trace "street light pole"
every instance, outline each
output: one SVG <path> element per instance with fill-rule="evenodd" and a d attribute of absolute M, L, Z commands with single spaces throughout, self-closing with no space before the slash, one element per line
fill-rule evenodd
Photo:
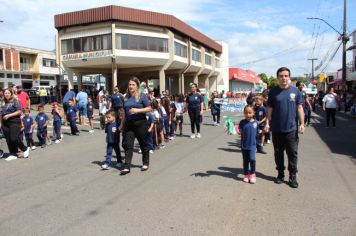
<path fill-rule="evenodd" d="M 349 36 L 347 35 L 346 28 L 346 17 L 347 7 L 346 0 L 344 0 L 343 25 L 343 32 L 341 33 L 326 21 L 324 19 L 315 17 L 309 17 L 306 19 L 319 20 L 320 20 L 327 24 L 330 27 L 339 34 L 339 41 L 341 38 L 343 46 L 342 59 L 342 80 L 345 85 L 346 83 L 346 54 L 347 48 L 346 50 L 346 45 L 349 40 Z"/>

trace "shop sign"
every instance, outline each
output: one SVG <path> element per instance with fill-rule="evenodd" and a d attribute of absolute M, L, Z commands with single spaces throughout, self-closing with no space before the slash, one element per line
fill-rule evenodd
<path fill-rule="evenodd" d="M 103 51 L 87 52 L 83 53 L 67 54 L 62 56 L 62 60 L 65 61 L 75 60 L 79 60 L 93 58 L 99 58 L 109 56 L 111 56 L 111 50 L 107 50 Z"/>

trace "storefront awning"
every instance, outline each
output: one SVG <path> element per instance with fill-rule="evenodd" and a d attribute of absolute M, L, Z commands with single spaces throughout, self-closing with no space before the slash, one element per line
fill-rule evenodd
<path fill-rule="evenodd" d="M 259 83 L 260 79 L 256 74 L 255 72 L 249 70 L 245 70 L 238 68 L 229 68 L 229 80 L 234 80 L 241 81 L 254 84 Z"/>

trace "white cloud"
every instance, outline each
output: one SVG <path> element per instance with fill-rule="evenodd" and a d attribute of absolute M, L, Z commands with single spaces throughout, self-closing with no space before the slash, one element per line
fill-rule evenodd
<path fill-rule="evenodd" d="M 305 24 L 305 16 L 310 16 L 310 12 L 285 11 L 285 7 L 271 7 L 253 2 L 242 4 L 237 7 L 235 0 L 218 1 L 214 0 L 181 0 L 177 1 L 145 0 L 100 0 L 77 1 L 69 0 L 53 1 L 47 0 L 3 0 L 0 10 L 1 20 L 6 21 L 0 25 L 0 42 L 15 44 L 37 48 L 53 50 L 56 31 L 54 27 L 54 15 L 61 13 L 108 5 L 118 5 L 171 14 L 191 25 L 212 38 L 218 40 L 223 40 L 229 43 L 231 66 L 239 66 L 243 63 L 267 57 L 283 50 L 291 48 L 287 53 L 283 53 L 270 59 L 243 66 L 246 68 L 254 70 L 259 73 L 264 72 L 273 75 L 277 68 L 284 65 L 294 68 L 295 74 L 303 74 L 311 68 L 310 63 L 306 59 L 311 56 L 321 58 L 325 55 L 329 48 L 336 44 L 336 35 L 332 33 L 320 35 L 313 56 L 311 54 L 314 43 L 311 33 L 306 33 L 299 21 Z M 341 56 L 337 55 L 333 63 L 329 65 L 330 70 L 339 68 L 341 64 Z"/>

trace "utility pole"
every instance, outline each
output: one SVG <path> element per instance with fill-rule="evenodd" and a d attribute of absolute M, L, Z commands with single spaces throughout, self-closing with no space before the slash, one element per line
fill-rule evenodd
<path fill-rule="evenodd" d="M 346 0 L 344 0 L 344 7 L 343 24 L 343 32 L 341 36 L 343 46 L 342 57 L 342 80 L 345 85 L 346 83 L 346 51 L 347 53 L 346 45 L 349 40 L 349 38 L 346 31 L 347 26 L 346 15 L 347 11 Z"/>
<path fill-rule="evenodd" d="M 312 69 L 311 80 L 314 80 L 314 61 L 319 59 L 315 58 L 310 58 L 312 59 L 307 59 L 310 60 L 312 63 Z"/>

